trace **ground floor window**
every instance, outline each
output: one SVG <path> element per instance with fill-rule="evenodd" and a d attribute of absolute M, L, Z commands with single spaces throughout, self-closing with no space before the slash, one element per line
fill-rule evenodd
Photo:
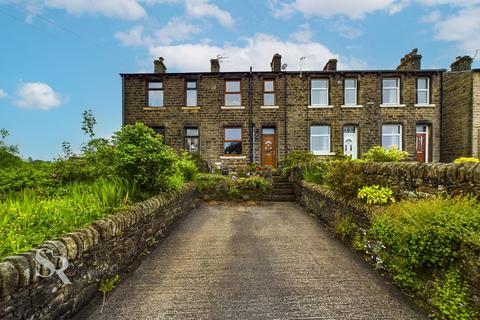
<path fill-rule="evenodd" d="M 152 128 L 156 133 L 160 135 L 165 139 L 165 127 L 163 126 L 153 126 Z"/>
<path fill-rule="evenodd" d="M 224 138 L 224 154 L 227 155 L 241 155 L 242 153 L 242 129 L 237 127 L 227 127 L 226 129 L 225 127 Z"/>
<path fill-rule="evenodd" d="M 199 131 L 198 127 L 189 127 L 185 128 L 185 148 L 188 152 L 193 153 L 199 153 L 199 148 L 200 142 Z"/>
<path fill-rule="evenodd" d="M 387 124 L 382 126 L 382 145 L 383 147 L 388 149 L 397 148 L 402 151 L 402 125 L 398 124 Z"/>
<path fill-rule="evenodd" d="M 330 136 L 331 132 L 331 127 L 327 125 L 316 125 L 310 127 L 310 150 L 313 154 L 320 155 L 325 154 L 329 154 L 331 150 L 330 144 L 331 138 Z"/>

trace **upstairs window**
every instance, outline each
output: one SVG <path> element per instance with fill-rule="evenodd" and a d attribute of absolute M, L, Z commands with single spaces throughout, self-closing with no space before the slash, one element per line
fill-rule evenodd
<path fill-rule="evenodd" d="M 148 106 L 151 107 L 163 107 L 164 105 L 164 97 L 163 86 L 163 82 L 149 82 L 148 85 Z"/>
<path fill-rule="evenodd" d="M 400 79 L 398 78 L 384 78 L 382 81 L 382 104 L 391 105 L 399 105 L 400 103 Z"/>
<path fill-rule="evenodd" d="M 186 84 L 186 106 L 188 107 L 192 107 L 197 106 L 197 82 L 195 81 L 187 81 Z"/>
<path fill-rule="evenodd" d="M 402 125 L 398 124 L 389 124 L 387 125 L 383 125 L 382 128 L 382 147 L 386 148 L 387 149 L 398 148 L 396 149 L 402 150 Z"/>
<path fill-rule="evenodd" d="M 242 129 L 240 128 L 235 128 L 229 127 L 231 128 L 225 128 L 224 143 L 224 154 L 227 155 L 241 155 L 242 153 Z"/>
<path fill-rule="evenodd" d="M 331 150 L 330 143 L 331 139 L 330 134 L 331 136 L 331 127 L 327 125 L 322 125 L 318 126 L 310 126 L 310 150 L 313 154 L 318 155 L 322 155 L 329 154 Z"/>
<path fill-rule="evenodd" d="M 241 106 L 241 96 L 240 85 L 240 81 L 225 81 L 225 106 Z"/>
<path fill-rule="evenodd" d="M 185 128 L 185 147 L 188 152 L 193 153 L 199 153 L 199 141 L 200 143 L 199 131 L 198 127 L 189 127 Z"/>
<path fill-rule="evenodd" d="M 328 79 L 314 79 L 316 80 L 311 80 L 311 99 L 310 104 L 313 106 L 327 106 L 329 102 L 328 93 L 328 88 L 329 84 Z"/>
<path fill-rule="evenodd" d="M 274 106 L 275 104 L 274 82 L 273 80 L 272 80 L 265 80 L 264 83 L 264 100 L 263 105 L 266 106 Z"/>
<path fill-rule="evenodd" d="M 344 84 L 344 104 L 347 105 L 357 105 L 357 79 L 345 79 Z"/>
<path fill-rule="evenodd" d="M 426 105 L 430 104 L 430 83 L 429 78 L 417 78 L 417 104 L 422 105 Z"/>

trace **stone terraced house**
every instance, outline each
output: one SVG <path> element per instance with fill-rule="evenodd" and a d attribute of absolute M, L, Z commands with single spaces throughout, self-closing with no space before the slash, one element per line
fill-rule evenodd
<path fill-rule="evenodd" d="M 444 72 L 444 86 L 442 118 L 443 136 L 442 161 L 449 162 L 459 157 L 480 157 L 480 69 L 471 70 L 473 59 L 467 55 L 462 57 L 457 57 L 456 61 L 451 65 L 451 72 Z"/>
<path fill-rule="evenodd" d="M 421 70 L 421 58 L 416 49 L 404 57 L 396 70 L 337 70 L 337 60 L 331 59 L 321 71 L 284 71 L 279 53 L 273 56 L 270 71 L 221 72 L 218 59 L 211 59 L 211 72 L 179 73 L 167 73 L 163 58 L 154 61 L 155 73 L 122 74 L 123 106 L 123 124 L 142 122 L 163 135 L 167 144 L 194 152 L 215 166 L 254 162 L 275 167 L 292 150 L 309 150 L 318 155 L 330 156 L 339 150 L 357 159 L 370 148 L 378 144 L 388 148 L 395 146 L 410 153 L 411 159 L 425 162 L 440 161 L 441 151 L 442 76 L 446 70 Z"/>

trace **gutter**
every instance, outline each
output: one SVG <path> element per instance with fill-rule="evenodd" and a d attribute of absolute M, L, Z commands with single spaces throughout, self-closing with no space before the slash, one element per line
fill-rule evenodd
<path fill-rule="evenodd" d="M 248 124 L 249 128 L 249 135 L 250 139 L 249 144 L 249 162 L 250 164 L 254 162 L 254 153 L 253 155 L 254 149 L 254 141 L 253 119 L 252 121 L 253 115 L 253 109 L 252 82 L 252 67 L 250 67 L 250 71 L 248 77 L 248 88 L 249 110 L 249 120 Z"/>

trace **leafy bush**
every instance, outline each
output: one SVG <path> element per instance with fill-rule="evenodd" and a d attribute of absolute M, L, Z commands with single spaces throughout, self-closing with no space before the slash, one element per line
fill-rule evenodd
<path fill-rule="evenodd" d="M 479 314 L 477 310 L 475 310 L 472 304 L 468 287 L 462 283 L 459 272 L 456 270 L 450 270 L 444 275 L 443 279 L 437 279 L 433 285 L 432 296 L 432 302 L 438 309 L 442 317 L 447 319 L 464 320 L 471 320 L 478 319 Z"/>
<path fill-rule="evenodd" d="M 29 188 L 45 192 L 52 188 L 56 187 L 58 183 L 54 176 L 51 163 L 41 161 L 29 162 L 20 161 L 16 166 L 7 167 L 0 170 L 0 199 L 7 193 L 14 191 L 18 191 Z"/>
<path fill-rule="evenodd" d="M 180 153 L 180 158 L 178 162 L 179 169 L 185 181 L 192 181 L 197 173 L 199 172 L 199 168 L 197 165 L 196 157 L 195 159 L 189 152 L 184 151 Z"/>
<path fill-rule="evenodd" d="M 364 159 L 368 161 L 375 162 L 398 162 L 403 160 L 408 157 L 409 154 L 407 152 L 399 150 L 395 147 L 390 150 L 380 146 L 375 146 L 370 149 L 364 154 Z"/>
<path fill-rule="evenodd" d="M 479 158 L 469 157 L 459 157 L 452 162 L 456 164 L 467 163 L 479 163 L 480 161 L 480 159 Z"/>
<path fill-rule="evenodd" d="M 172 148 L 163 144 L 163 139 L 150 128 L 141 123 L 133 125 L 126 125 L 118 132 L 116 132 L 112 139 L 115 146 L 115 167 L 117 175 L 122 176 L 136 183 L 141 189 L 155 192 L 172 190 L 180 188 L 185 180 L 184 174 L 188 176 L 191 174 L 193 161 L 185 159 L 183 161 L 191 161 L 192 163 L 184 162 L 183 167 L 186 171 L 182 171 L 179 164 L 183 159 Z"/>
<path fill-rule="evenodd" d="M 328 172 L 324 178 L 325 183 L 329 189 L 333 191 L 339 197 L 347 200 L 356 198 L 358 190 L 366 184 L 362 173 L 361 167 L 357 161 L 349 160 L 345 160 L 343 161 L 332 161 Z"/>
<path fill-rule="evenodd" d="M 5 138 L 9 136 L 9 132 L 4 129 L 0 129 L 0 168 L 12 167 L 22 162 L 21 158 L 18 155 L 18 147 L 13 145 L 6 145 Z"/>
<path fill-rule="evenodd" d="M 316 156 L 309 151 L 305 151 L 295 150 L 290 153 L 287 157 L 280 161 L 280 166 L 282 171 L 282 175 L 288 175 L 294 168 L 299 167 L 303 167 L 307 166 L 316 160 Z"/>
<path fill-rule="evenodd" d="M 342 240 L 345 240 L 353 236 L 357 230 L 357 226 L 354 221 L 352 217 L 343 217 L 335 226 L 335 232 L 342 237 Z"/>
<path fill-rule="evenodd" d="M 396 280 L 405 285 L 410 286 L 415 283 L 415 278 L 418 271 L 424 268 L 446 268 L 468 254 L 467 248 L 480 248 L 480 204 L 474 198 L 459 198 L 451 199 L 436 198 L 427 200 L 411 201 L 403 201 L 389 207 L 382 213 L 373 216 L 372 226 L 370 231 L 376 240 L 380 241 L 383 249 L 381 253 L 386 268 L 390 270 Z"/>
<path fill-rule="evenodd" d="M 329 172 L 331 165 L 332 164 L 328 161 L 322 160 L 318 160 L 312 162 L 307 166 L 303 169 L 303 178 L 305 181 L 314 183 L 318 184 L 322 184 L 325 182 L 325 178 L 326 176 Z"/>
<path fill-rule="evenodd" d="M 386 187 L 381 187 L 377 185 L 370 186 L 365 186 L 358 190 L 358 198 L 363 200 L 369 205 L 384 205 L 396 202 L 394 197 L 393 192 L 390 188 Z"/>
<path fill-rule="evenodd" d="M 266 193 L 269 189 L 271 189 L 272 185 L 270 181 L 262 177 L 258 176 L 250 176 L 252 177 L 243 178 L 239 178 L 238 181 L 239 186 L 242 187 L 255 190 L 262 194 Z"/>

